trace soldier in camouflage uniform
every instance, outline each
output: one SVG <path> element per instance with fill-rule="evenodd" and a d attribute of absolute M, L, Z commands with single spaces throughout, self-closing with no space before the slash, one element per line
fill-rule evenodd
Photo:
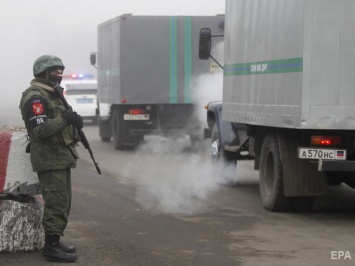
<path fill-rule="evenodd" d="M 20 104 L 21 113 L 30 138 L 30 154 L 33 171 L 37 172 L 45 204 L 42 224 L 45 232 L 45 243 L 43 254 L 48 260 L 66 262 L 72 262 L 77 260 L 76 249 L 72 246 L 67 246 L 59 241 L 67 225 L 71 204 L 71 168 L 76 168 L 76 161 L 79 157 L 75 148 L 76 142 L 73 137 L 73 127 L 83 128 L 83 121 L 80 115 L 66 110 L 57 93 L 54 88 L 60 85 L 64 68 L 63 62 L 58 57 L 51 55 L 45 55 L 38 58 L 33 65 L 33 73 L 35 78 L 30 82 L 31 86 L 23 92 Z"/>

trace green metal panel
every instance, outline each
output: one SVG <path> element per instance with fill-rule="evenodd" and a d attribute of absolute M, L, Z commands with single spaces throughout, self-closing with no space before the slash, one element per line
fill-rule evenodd
<path fill-rule="evenodd" d="M 169 66 L 170 64 L 170 103 L 177 103 L 178 101 L 178 63 L 177 42 L 178 37 L 177 26 L 177 18 L 175 17 L 170 17 L 170 21 L 169 19 L 170 25 L 170 55 L 169 59 L 170 59 Z"/>
<path fill-rule="evenodd" d="M 190 85 L 191 87 L 192 73 L 192 21 L 191 17 L 185 17 L 184 22 L 184 99 L 185 103 L 191 103 L 191 90 Z"/>

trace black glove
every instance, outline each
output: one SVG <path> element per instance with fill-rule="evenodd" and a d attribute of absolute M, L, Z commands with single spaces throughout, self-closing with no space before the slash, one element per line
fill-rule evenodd
<path fill-rule="evenodd" d="M 76 116 L 75 124 L 78 129 L 82 129 L 83 127 L 83 120 L 81 116 L 75 112 L 74 112 Z"/>
<path fill-rule="evenodd" d="M 73 126 L 76 122 L 76 114 L 68 110 L 66 110 L 66 111 L 62 113 L 62 117 L 70 124 L 73 124 Z"/>
<path fill-rule="evenodd" d="M 63 112 L 62 117 L 67 120 L 68 123 L 74 125 L 79 129 L 82 129 L 83 127 L 83 121 L 82 117 L 75 112 L 73 112 L 66 110 L 67 111 Z"/>

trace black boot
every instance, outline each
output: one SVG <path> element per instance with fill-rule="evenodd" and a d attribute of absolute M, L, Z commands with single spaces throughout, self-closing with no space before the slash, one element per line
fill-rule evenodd
<path fill-rule="evenodd" d="M 45 243 L 50 242 L 59 242 L 59 245 L 63 248 L 65 252 L 73 254 L 76 253 L 76 249 L 75 246 L 71 245 L 66 245 L 58 240 L 61 238 L 57 235 L 47 235 L 46 233 L 45 238 Z"/>
<path fill-rule="evenodd" d="M 43 250 L 43 254 L 45 258 L 51 261 L 64 262 L 73 262 L 77 260 L 77 256 L 74 251 L 74 253 L 70 253 L 63 248 L 65 247 L 75 251 L 75 247 L 73 250 L 73 247 L 68 247 L 60 243 L 59 238 L 59 236 L 55 235 L 46 235 L 45 245 Z"/>
<path fill-rule="evenodd" d="M 74 254 L 76 253 L 76 249 L 75 246 L 71 245 L 67 245 L 61 242 L 59 242 L 59 244 L 63 249 L 63 250 L 67 252 L 67 253 Z"/>

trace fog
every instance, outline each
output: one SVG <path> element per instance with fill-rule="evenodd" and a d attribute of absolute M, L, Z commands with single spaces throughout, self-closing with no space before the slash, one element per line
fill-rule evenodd
<path fill-rule="evenodd" d="M 97 51 L 97 25 L 122 14 L 145 15 L 216 15 L 225 13 L 225 0 L 210 0 L 206 1 L 196 0 L 131 0 L 127 1 L 117 0 L 78 0 L 74 1 L 64 0 L 57 2 L 45 0 L 1 0 L 0 7 L 1 58 L 0 62 L 2 93 L 0 100 L 1 113 L 0 118 L 0 125 L 23 125 L 18 107 L 21 94 L 28 86 L 33 77 L 32 72 L 33 62 L 40 56 L 46 54 L 54 54 L 61 58 L 66 66 L 65 73 L 87 73 L 96 75 L 96 69 L 89 64 L 89 53 Z M 171 156 L 171 152 L 181 154 L 180 160 L 158 166 L 154 164 L 144 169 L 137 169 L 137 164 L 127 165 L 125 169 L 125 176 L 131 177 L 138 182 L 136 200 L 146 209 L 161 212 L 190 214 L 203 210 L 204 206 L 204 201 L 210 193 L 219 189 L 221 184 L 241 182 L 241 178 L 252 171 L 250 166 L 238 165 L 238 168 L 232 167 L 230 176 L 225 171 L 224 165 L 212 165 L 207 152 L 203 154 L 185 152 L 190 148 L 188 139 L 171 140 L 158 137 L 139 147 L 137 155 L 147 153 L 166 160 Z M 206 127 L 206 110 L 202 107 L 210 101 L 222 99 L 222 92 L 223 72 L 219 69 L 213 73 L 194 78 L 193 82 L 195 103 L 200 106 L 199 117 L 202 124 Z M 222 63 L 223 53 L 223 42 L 219 42 L 212 51 L 214 56 Z"/>
<path fill-rule="evenodd" d="M 105 21 L 120 15 L 129 13 L 135 15 L 216 15 L 225 13 L 224 0 L 211 0 L 207 1 L 193 0 L 131 0 L 127 1 L 117 0 L 78 0 L 74 1 L 64 0 L 57 2 L 45 0 L 1 0 L 0 9 L 1 58 L 0 62 L 2 95 L 0 102 L 1 113 L 0 118 L 0 124 L 23 125 L 18 107 L 21 94 L 29 85 L 29 81 L 33 78 L 32 73 L 33 62 L 40 56 L 46 54 L 54 54 L 61 58 L 66 66 L 65 73 L 83 72 L 96 75 L 96 70 L 89 64 L 89 53 L 97 50 L 97 25 Z"/>

